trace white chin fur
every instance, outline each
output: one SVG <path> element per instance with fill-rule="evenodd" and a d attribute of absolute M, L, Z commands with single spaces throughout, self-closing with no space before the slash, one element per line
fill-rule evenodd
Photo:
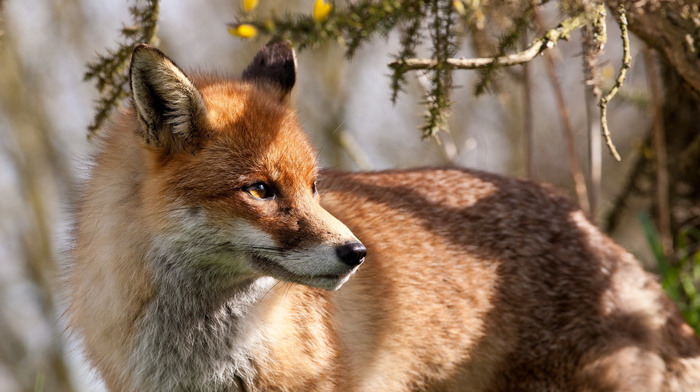
<path fill-rule="evenodd" d="M 338 268 L 334 268 L 335 272 L 328 274 L 318 274 L 318 268 L 314 268 L 314 273 L 310 274 L 299 274 L 288 269 L 282 263 L 289 260 L 282 260 L 278 261 L 265 257 L 256 255 L 251 257 L 251 266 L 260 273 L 264 275 L 271 276 L 279 280 L 330 290 L 337 290 L 352 276 L 358 267 L 350 267 L 339 262 L 336 264 L 341 264 L 345 267 L 340 272 Z"/>
<path fill-rule="evenodd" d="M 273 277 L 281 280 L 329 290 L 335 290 L 341 287 L 355 271 L 358 267 L 351 267 L 341 261 L 336 252 L 336 247 L 341 244 L 328 244 L 322 243 L 309 248 L 284 250 L 277 248 L 277 245 L 269 235 L 248 224 L 244 223 L 237 225 L 232 242 L 241 244 L 241 250 L 249 254 L 250 267 L 260 274 Z M 357 241 L 354 237 L 346 239 L 350 241 Z"/>

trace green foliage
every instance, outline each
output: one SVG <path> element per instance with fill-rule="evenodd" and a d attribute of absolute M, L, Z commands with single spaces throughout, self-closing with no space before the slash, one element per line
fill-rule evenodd
<path fill-rule="evenodd" d="M 430 13 L 433 19 L 430 28 L 433 45 L 432 57 L 437 61 L 437 66 L 430 71 L 429 78 L 431 85 L 426 100 L 427 112 L 425 116 L 425 123 L 421 129 L 424 138 L 435 137 L 438 131 L 447 129 L 447 121 L 450 105 L 449 92 L 452 88 L 452 69 L 447 66 L 447 60 L 455 55 L 457 48 L 455 28 L 455 12 L 452 2 L 435 0 L 430 3 Z"/>
<path fill-rule="evenodd" d="M 523 32 L 528 30 L 531 26 L 534 15 L 535 7 L 531 2 L 519 16 L 515 16 L 511 27 L 499 38 L 498 47 L 495 56 L 503 56 L 508 52 L 512 52 L 517 48 L 519 41 L 523 34 Z M 493 77 L 498 69 L 498 65 L 494 63 L 480 71 L 480 79 L 475 88 L 475 93 L 477 96 L 489 91 L 492 84 Z"/>
<path fill-rule="evenodd" d="M 668 257 L 664 253 L 660 237 L 648 215 L 644 214 L 640 218 L 648 241 L 658 265 L 662 286 L 671 299 L 675 302 L 688 324 L 700 335 L 700 295 L 699 291 L 700 283 L 700 250 L 694 245 L 700 243 L 700 230 L 693 228 L 685 230 L 680 230 L 675 243 L 676 253 L 673 257 Z"/>
<path fill-rule="evenodd" d="M 395 56 L 395 60 L 407 59 L 417 57 L 416 47 L 422 43 L 424 38 L 421 32 L 422 22 L 420 18 L 417 17 L 404 23 L 401 32 L 400 44 L 401 48 L 399 54 Z M 405 77 L 408 70 L 404 67 L 396 67 L 391 76 L 392 102 L 396 103 L 399 91 L 403 91 L 406 81 Z"/>
<path fill-rule="evenodd" d="M 129 11 L 133 19 L 133 24 L 123 26 L 120 32 L 124 39 L 115 50 L 108 50 L 106 54 L 97 54 L 97 60 L 87 65 L 87 71 L 84 76 L 85 81 L 93 80 L 99 92 L 97 103 L 95 118 L 88 128 L 91 135 L 98 131 L 113 109 L 118 106 L 121 100 L 128 95 L 128 87 L 129 80 L 128 67 L 132 51 L 135 45 L 141 43 L 154 44 L 157 39 L 156 35 L 159 12 L 159 0 L 145 0 L 146 5 L 140 6 L 131 6 Z"/>

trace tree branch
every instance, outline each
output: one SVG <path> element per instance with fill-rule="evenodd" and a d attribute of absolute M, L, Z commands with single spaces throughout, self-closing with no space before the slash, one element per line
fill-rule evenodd
<path fill-rule="evenodd" d="M 605 96 L 600 99 L 599 106 L 601 110 L 600 119 L 602 131 L 606 144 L 610 152 L 616 161 L 621 161 L 620 155 L 613 144 L 607 122 L 607 104 L 617 93 L 624 83 L 627 71 L 630 67 L 631 58 L 629 38 L 627 30 L 627 24 L 626 13 L 624 5 L 620 5 L 618 12 L 618 23 L 620 28 L 623 47 L 623 57 L 620 71 L 612 88 Z"/>
<path fill-rule="evenodd" d="M 483 58 L 460 59 L 454 58 L 448 58 L 443 65 L 453 69 L 481 69 L 496 65 L 503 67 L 522 64 L 530 61 L 547 49 L 554 47 L 560 39 L 568 40 L 570 36 L 571 32 L 584 25 L 585 21 L 583 14 L 575 17 L 568 18 L 555 28 L 548 31 L 542 36 L 534 41 L 528 48 L 520 52 L 502 56 Z M 420 70 L 433 69 L 438 67 L 438 61 L 435 59 L 429 59 L 415 58 L 413 59 L 398 60 L 388 64 L 392 68 L 399 69 L 403 72 L 413 70 Z"/>

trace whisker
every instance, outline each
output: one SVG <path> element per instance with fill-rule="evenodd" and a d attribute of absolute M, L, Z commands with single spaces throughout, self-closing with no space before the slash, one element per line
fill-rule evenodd
<path fill-rule="evenodd" d="M 277 287 L 282 283 L 283 285 L 283 282 L 279 280 L 277 280 L 277 282 L 267 290 L 263 296 L 263 298 L 265 297 L 272 292 L 272 290 L 276 288 Z"/>
<path fill-rule="evenodd" d="M 293 284 L 289 282 L 283 282 L 283 287 L 284 285 L 286 289 L 284 292 L 284 298 L 286 299 L 293 286 Z"/>

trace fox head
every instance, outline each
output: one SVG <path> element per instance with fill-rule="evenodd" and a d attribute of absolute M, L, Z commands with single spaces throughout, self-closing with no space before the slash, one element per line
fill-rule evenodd
<path fill-rule="evenodd" d="M 145 171 L 141 196 L 144 216 L 154 237 L 151 253 L 170 269 L 181 271 L 204 268 L 232 281 L 242 281 L 264 276 L 325 289 L 338 289 L 363 262 L 366 250 L 346 226 L 321 207 L 316 186 L 317 169 L 314 154 L 289 104 L 289 94 L 295 82 L 295 57 L 290 47 L 284 42 L 273 42 L 261 49 L 239 80 L 203 75 L 188 75 L 160 51 L 147 45 L 138 45 L 133 52 L 130 73 L 134 112 L 138 118 L 137 132 L 144 155 Z"/>

